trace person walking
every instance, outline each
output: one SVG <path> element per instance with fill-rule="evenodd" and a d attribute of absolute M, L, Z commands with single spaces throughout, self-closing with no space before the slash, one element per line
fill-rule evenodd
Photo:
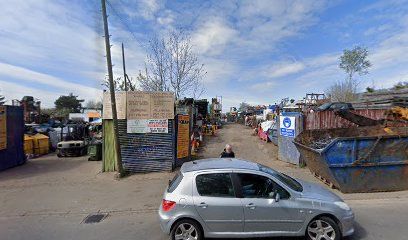
<path fill-rule="evenodd" d="M 235 154 L 232 150 L 232 146 L 230 144 L 226 144 L 224 151 L 221 153 L 220 158 L 235 158 Z"/>

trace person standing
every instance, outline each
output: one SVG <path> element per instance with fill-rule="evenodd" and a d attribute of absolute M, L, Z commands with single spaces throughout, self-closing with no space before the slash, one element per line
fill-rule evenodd
<path fill-rule="evenodd" d="M 224 151 L 221 153 L 220 158 L 235 158 L 235 154 L 232 150 L 232 146 L 228 144 L 226 144 Z"/>

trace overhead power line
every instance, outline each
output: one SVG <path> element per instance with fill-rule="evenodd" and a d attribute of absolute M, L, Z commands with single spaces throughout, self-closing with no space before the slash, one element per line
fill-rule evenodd
<path fill-rule="evenodd" d="M 119 19 L 122 24 L 126 29 L 127 32 L 132 35 L 132 37 L 138 42 L 139 46 L 140 44 L 143 48 L 144 46 L 138 39 L 134 32 L 130 27 L 128 24 L 115 8 L 110 2 L 111 1 L 106 0 L 106 1 L 108 5 L 112 11 L 114 15 L 116 15 L 118 19 Z"/>

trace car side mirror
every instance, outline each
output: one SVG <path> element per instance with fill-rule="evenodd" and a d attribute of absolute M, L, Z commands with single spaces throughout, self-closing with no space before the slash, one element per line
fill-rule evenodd
<path fill-rule="evenodd" d="M 275 202 L 279 202 L 280 200 L 280 195 L 281 194 L 277 193 L 275 195 Z"/>

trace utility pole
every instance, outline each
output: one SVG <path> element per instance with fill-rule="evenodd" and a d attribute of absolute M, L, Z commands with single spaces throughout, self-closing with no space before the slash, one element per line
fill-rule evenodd
<path fill-rule="evenodd" d="M 104 25 L 104 33 L 106 49 L 106 55 L 108 72 L 109 80 L 109 85 L 111 101 L 112 115 L 114 127 L 114 135 L 116 154 L 116 165 L 119 176 L 117 177 L 123 177 L 123 169 L 121 157 L 121 152 L 119 140 L 118 124 L 117 117 L 116 101 L 115 96 L 115 92 L 113 78 L 112 63 L 111 58 L 111 54 L 110 47 L 111 49 L 110 41 L 109 36 L 110 38 L 108 27 L 106 8 L 106 4 L 105 0 L 101 0 L 102 9 L 102 13 Z"/>
<path fill-rule="evenodd" d="M 124 79 L 125 87 L 125 91 L 127 91 L 128 90 L 127 85 L 127 77 L 125 63 L 124 47 L 124 45 L 122 42 L 122 55 L 123 67 Z"/>

